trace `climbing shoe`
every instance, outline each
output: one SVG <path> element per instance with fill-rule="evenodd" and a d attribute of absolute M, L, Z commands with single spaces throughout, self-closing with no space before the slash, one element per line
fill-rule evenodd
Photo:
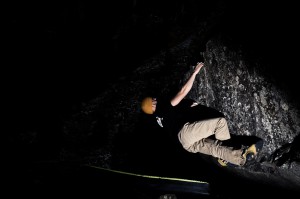
<path fill-rule="evenodd" d="M 218 162 L 221 166 L 227 166 L 228 162 L 229 161 L 224 160 L 220 158 L 219 157 Z"/>
<path fill-rule="evenodd" d="M 261 140 L 257 142 L 256 143 L 251 145 L 251 146 L 244 150 L 243 155 L 242 153 L 242 157 L 248 161 L 253 159 L 262 148 L 263 144 L 263 141 Z"/>
<path fill-rule="evenodd" d="M 238 165 L 233 164 L 227 161 L 220 158 L 218 158 L 217 162 L 219 162 L 217 163 L 223 167 L 238 167 Z"/>

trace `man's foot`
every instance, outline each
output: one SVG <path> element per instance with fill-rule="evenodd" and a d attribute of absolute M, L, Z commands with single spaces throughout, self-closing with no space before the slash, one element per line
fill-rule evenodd
<path fill-rule="evenodd" d="M 228 162 L 229 161 L 224 160 L 220 158 L 219 157 L 218 162 L 221 166 L 227 166 Z"/>
<path fill-rule="evenodd" d="M 227 161 L 220 158 L 219 157 L 217 161 L 218 163 L 218 164 L 224 167 L 237 167 L 238 165 L 233 164 Z"/>
<path fill-rule="evenodd" d="M 245 150 L 242 155 L 244 159 L 246 159 L 248 161 L 253 159 L 262 148 L 263 144 L 263 141 L 261 140 L 257 142 L 258 143 L 253 144 L 249 147 L 246 149 Z"/>

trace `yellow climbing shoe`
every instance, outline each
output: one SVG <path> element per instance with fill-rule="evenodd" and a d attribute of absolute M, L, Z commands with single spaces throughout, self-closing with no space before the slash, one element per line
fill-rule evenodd
<path fill-rule="evenodd" d="M 243 154 L 242 153 L 242 157 L 248 161 L 249 160 L 253 159 L 262 148 L 263 144 L 263 141 L 261 140 L 257 142 L 258 143 L 253 144 L 245 150 Z"/>
<path fill-rule="evenodd" d="M 229 161 L 224 160 L 220 158 L 219 157 L 218 162 L 221 166 L 227 166 L 228 162 Z"/>

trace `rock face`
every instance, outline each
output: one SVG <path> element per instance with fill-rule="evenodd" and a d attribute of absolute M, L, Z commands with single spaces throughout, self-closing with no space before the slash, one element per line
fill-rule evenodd
<path fill-rule="evenodd" d="M 263 152 L 259 156 L 260 162 L 271 162 L 284 167 L 291 167 L 298 156 L 293 157 L 291 156 L 283 162 L 279 163 L 281 157 L 275 155 L 276 150 L 287 147 L 287 145 L 292 146 L 295 139 L 299 133 L 299 118 L 297 106 L 287 95 L 284 90 L 277 88 L 275 84 L 267 78 L 259 71 L 260 65 L 252 66 L 243 59 L 238 52 L 234 52 L 218 42 L 210 40 L 207 44 L 207 50 L 205 53 L 205 58 L 207 66 L 199 78 L 199 82 L 196 89 L 201 92 L 198 95 L 194 92 L 191 97 L 209 106 L 215 107 L 224 113 L 229 121 L 230 128 L 233 134 L 241 135 L 254 136 L 261 138 L 265 141 Z"/>
<path fill-rule="evenodd" d="M 215 107 L 223 112 L 228 120 L 231 132 L 236 135 L 243 136 L 254 136 L 264 139 L 264 146 L 261 153 L 258 155 L 256 164 L 248 165 L 245 169 L 255 172 L 271 173 L 278 176 L 287 175 L 292 184 L 299 185 L 299 146 L 299 117 L 297 104 L 288 94 L 289 92 L 278 87 L 275 82 L 259 69 L 265 67 L 257 63 L 254 67 L 242 57 L 240 52 L 233 51 L 229 48 L 218 41 L 209 41 L 206 46 L 205 59 L 208 64 L 201 75 L 196 89 L 201 93 L 191 93 L 191 97 L 209 106 Z"/>
<path fill-rule="evenodd" d="M 290 91 L 276 85 L 276 81 L 264 73 L 263 66 L 258 61 L 247 62 L 247 55 L 243 54 L 241 49 L 227 45 L 226 38 L 216 37 L 207 41 L 204 52 L 196 52 L 198 40 L 197 36 L 192 36 L 179 45 L 148 60 L 131 74 L 122 78 L 97 98 L 84 105 L 81 112 L 75 115 L 65 125 L 64 135 L 71 145 L 66 145 L 64 159 L 68 158 L 66 154 L 76 154 L 80 159 L 84 157 L 89 164 L 110 168 L 118 168 L 143 172 L 157 172 L 165 175 L 169 172 L 168 168 L 173 164 L 170 159 L 177 159 L 175 165 L 182 166 L 179 160 L 181 155 L 188 157 L 190 154 L 181 151 L 176 154 L 164 139 L 159 130 L 149 126 L 140 128 L 139 123 L 143 117 L 139 105 L 141 99 L 146 95 L 157 94 L 163 95 L 171 92 L 173 88 L 177 89 L 187 80 L 193 69 L 192 65 L 199 61 L 194 58 L 196 54 L 201 54 L 206 65 L 199 74 L 191 91 L 187 97 L 195 100 L 200 103 L 217 109 L 224 113 L 228 121 L 230 131 L 234 137 L 241 141 L 238 137 L 256 137 L 264 140 L 264 147 L 254 162 L 249 163 L 244 167 L 228 171 L 234 175 L 264 183 L 295 189 L 300 187 L 299 164 L 299 133 L 300 121 L 297 104 L 291 99 Z M 133 157 L 148 163 L 137 166 L 138 160 L 132 161 L 130 153 L 140 154 Z M 192 157 L 184 161 L 196 161 Z M 77 151 L 78 145 L 82 151 Z"/>
<path fill-rule="evenodd" d="M 228 195 L 234 186 L 245 190 L 248 182 L 266 192 L 264 185 L 268 185 L 270 191 L 276 195 L 277 188 L 286 188 L 298 191 L 300 187 L 300 144 L 299 134 L 300 130 L 299 105 L 294 71 L 290 63 L 294 53 L 285 51 L 291 47 L 278 42 L 274 45 L 275 37 L 283 36 L 271 28 L 264 32 L 265 20 L 255 27 L 251 26 L 251 16 L 244 21 L 246 25 L 242 26 L 236 21 L 236 16 L 242 16 L 244 9 L 240 9 L 229 17 L 221 20 L 217 12 L 207 18 L 205 22 L 197 21 L 197 29 L 185 31 L 181 29 L 176 34 L 184 38 L 180 44 L 175 42 L 151 58 L 146 60 L 134 71 L 125 75 L 113 83 L 96 98 L 83 105 L 81 111 L 65 122 L 63 134 L 65 141 L 62 146 L 61 159 L 65 160 L 76 159 L 95 166 L 158 175 L 195 178 L 208 181 L 215 186 L 218 192 L 224 192 Z M 193 87 L 187 97 L 195 100 L 200 103 L 217 109 L 225 114 L 233 140 L 237 140 L 242 146 L 247 146 L 252 138 L 259 138 L 264 140 L 264 146 L 261 152 L 255 160 L 240 168 L 221 168 L 216 165 L 212 158 L 197 154 L 191 154 L 171 144 L 160 129 L 153 127 L 150 122 L 146 125 L 140 125 L 148 119 L 140 110 L 140 102 L 143 97 L 149 95 L 167 95 L 178 89 L 188 78 L 193 70 L 193 66 L 199 61 L 204 61 L 205 66 L 197 77 Z M 229 184 L 223 185 L 224 179 L 236 179 Z M 279 52 L 273 49 L 277 44 L 283 50 Z M 286 41 L 291 43 L 292 38 L 288 38 L 289 34 L 285 34 Z M 276 60 L 279 55 L 287 59 Z M 255 22 L 261 21 L 257 14 Z"/>

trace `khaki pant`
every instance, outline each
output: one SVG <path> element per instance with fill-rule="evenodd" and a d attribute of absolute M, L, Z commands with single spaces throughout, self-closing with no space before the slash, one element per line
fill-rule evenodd
<path fill-rule="evenodd" d="M 245 160 L 242 156 L 242 149 L 235 150 L 231 147 L 223 146 L 218 145 L 216 141 L 207 138 L 212 135 L 214 135 L 216 139 L 221 141 L 230 139 L 230 135 L 227 123 L 224 118 L 216 118 L 214 119 L 210 119 L 202 121 L 191 123 L 186 123 L 183 127 L 178 134 L 179 141 L 180 141 L 184 149 L 188 151 L 193 153 L 197 153 L 197 152 L 213 156 L 213 157 L 220 158 L 229 162 L 233 164 L 240 165 L 245 164 Z"/>

